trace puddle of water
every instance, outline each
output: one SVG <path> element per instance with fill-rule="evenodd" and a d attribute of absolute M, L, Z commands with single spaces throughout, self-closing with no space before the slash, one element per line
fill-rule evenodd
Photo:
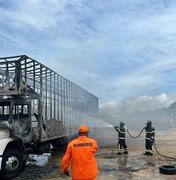
<path fill-rule="evenodd" d="M 29 160 L 27 161 L 27 165 L 33 165 L 42 166 L 46 166 L 51 155 L 50 153 L 45 153 L 47 154 L 39 155 L 31 155 L 29 156 Z"/>
<path fill-rule="evenodd" d="M 61 150 L 52 150 L 51 153 L 46 153 L 42 155 L 32 155 L 34 154 L 29 155 L 29 160 L 27 161 L 27 165 L 45 166 L 56 166 L 60 165 L 62 158 L 64 154 L 65 153 L 63 149 L 59 149 Z"/>

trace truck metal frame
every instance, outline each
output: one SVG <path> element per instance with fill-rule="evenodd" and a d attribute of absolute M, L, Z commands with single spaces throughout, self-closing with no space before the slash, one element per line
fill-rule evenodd
<path fill-rule="evenodd" d="M 59 140 L 62 140 L 67 137 L 76 133 L 77 129 L 84 117 L 84 115 L 94 116 L 97 112 L 98 108 L 98 98 L 94 95 L 60 75 L 46 66 L 31 58 L 25 55 L 6 57 L 0 58 L 0 132 L 2 135 L 0 138 L 0 147 L 3 141 L 3 149 L 0 149 L 0 168 L 6 178 L 13 177 L 20 173 L 22 165 L 21 164 L 20 159 L 24 159 L 24 154 L 33 153 L 43 153 L 49 151 L 51 145 L 56 146 Z M 12 164 L 11 163 L 12 159 L 15 159 L 13 163 L 16 163 L 19 167 L 12 168 Z M 16 154 L 8 153 L 10 148 L 10 152 L 15 148 Z M 9 164 L 7 167 L 4 167 L 4 164 Z M 6 157 L 4 161 L 2 158 Z"/>

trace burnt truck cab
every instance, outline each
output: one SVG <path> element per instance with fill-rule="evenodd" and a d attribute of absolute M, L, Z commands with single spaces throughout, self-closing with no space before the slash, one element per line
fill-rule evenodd
<path fill-rule="evenodd" d="M 0 99 L 0 176 L 4 179 L 10 179 L 17 176 L 24 168 L 26 163 L 26 159 L 30 153 L 35 154 L 42 154 L 50 151 L 51 145 L 55 146 L 59 145 L 59 140 L 63 141 L 61 137 L 65 137 L 65 129 L 62 122 L 51 119 L 45 123 L 42 113 L 43 110 L 41 100 L 36 98 L 34 99 L 28 96 L 5 96 Z"/>
<path fill-rule="evenodd" d="M 29 100 L 9 98 L 5 99 L 0 99 L 0 132 L 5 135 L 1 137 L 0 136 L 0 140 L 2 137 L 17 137 L 21 139 L 24 143 L 27 143 L 31 141 L 31 123 L 30 104 Z"/>
<path fill-rule="evenodd" d="M 24 153 L 25 148 L 23 144 L 31 142 L 32 137 L 31 128 L 30 101 L 25 99 L 17 99 L 8 97 L 6 98 L 1 98 L 0 101 L 0 146 L 0 165 L 1 175 L 2 175 L 4 179 L 8 177 L 9 178 L 13 177 L 20 173 L 22 170 L 24 166 L 26 161 Z"/>

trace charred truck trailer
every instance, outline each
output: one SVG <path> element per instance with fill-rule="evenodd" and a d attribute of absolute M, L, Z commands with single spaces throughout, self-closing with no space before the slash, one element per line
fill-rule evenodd
<path fill-rule="evenodd" d="M 0 58 L 0 172 L 4 179 L 10 179 L 18 175 L 23 169 L 26 163 L 26 159 L 29 154 L 42 154 L 50 151 L 51 145 L 56 147 L 65 141 L 65 138 L 76 133 L 79 124 L 83 117 L 83 114 L 93 116 L 95 115 L 98 109 L 98 98 L 92 94 L 66 79 L 42 64 L 33 59 L 32 59 L 25 55 L 20 56 L 6 57 Z"/>

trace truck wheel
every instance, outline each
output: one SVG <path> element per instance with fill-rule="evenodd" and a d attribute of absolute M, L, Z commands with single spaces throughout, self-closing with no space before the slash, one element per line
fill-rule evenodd
<path fill-rule="evenodd" d="M 176 174 L 176 166 L 172 165 L 163 165 L 159 167 L 159 169 L 160 173 L 169 175 L 173 175 Z"/>
<path fill-rule="evenodd" d="M 3 178 L 6 179 L 11 179 L 19 175 L 21 172 L 23 168 L 23 161 L 22 154 L 18 151 L 20 150 L 14 149 L 10 149 L 8 150 L 7 150 L 3 156 L 1 172 Z"/>

